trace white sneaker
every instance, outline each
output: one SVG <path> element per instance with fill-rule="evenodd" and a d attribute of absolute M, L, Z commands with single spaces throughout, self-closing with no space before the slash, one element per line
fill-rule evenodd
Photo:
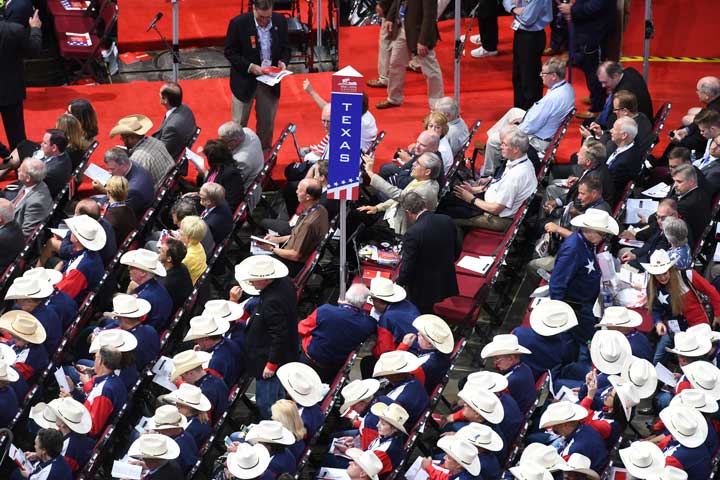
<path fill-rule="evenodd" d="M 481 46 L 471 51 L 471 56 L 475 58 L 483 58 L 498 55 L 498 51 L 488 51 L 486 50 Z"/>
<path fill-rule="evenodd" d="M 482 45 L 481 40 L 481 38 L 479 34 L 475 34 L 477 35 L 471 35 L 470 40 L 471 43 L 477 45 Z M 465 41 L 466 35 L 461 35 L 460 38 L 461 41 Z"/>

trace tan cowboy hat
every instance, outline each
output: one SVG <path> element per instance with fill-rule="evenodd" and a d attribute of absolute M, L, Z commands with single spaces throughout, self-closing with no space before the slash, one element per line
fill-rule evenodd
<path fill-rule="evenodd" d="M 0 360 L 0 381 L 10 382 L 11 383 L 15 382 L 19 380 L 19 373 L 10 365 L 4 360 Z"/>
<path fill-rule="evenodd" d="M 493 424 L 498 424 L 504 419 L 504 408 L 498 397 L 493 393 L 481 388 L 471 385 L 469 389 L 467 384 L 458 394 L 459 398 L 464 401 L 466 405 L 480 415 L 487 421 Z"/>
<path fill-rule="evenodd" d="M 409 413 L 400 405 L 396 403 L 388 405 L 381 402 L 377 402 L 371 406 L 370 411 L 375 415 L 400 431 L 405 434 L 407 434 L 405 427 L 406 422 L 409 420 Z"/>
<path fill-rule="evenodd" d="M 542 336 L 552 336 L 569 330 L 578 325 L 577 318 L 572 308 L 567 303 L 557 300 L 546 300 L 537 305 L 531 312 L 529 322 L 533 331 Z"/>
<path fill-rule="evenodd" d="M 0 316 L 0 329 L 5 330 L 14 336 L 33 344 L 42 344 L 46 339 L 46 332 L 42 324 L 30 313 L 20 310 L 12 310 Z"/>
<path fill-rule="evenodd" d="M 604 233 L 615 235 L 619 234 L 619 226 L 616 220 L 607 212 L 603 210 L 592 208 L 588 208 L 584 213 L 574 217 L 571 221 L 571 225 L 576 227 L 588 229 Z"/>
<path fill-rule="evenodd" d="M 513 476 L 519 480 L 552 480 L 553 478 L 552 474 L 546 469 L 535 463 L 529 462 L 525 464 L 521 463 L 514 467 L 509 468 L 509 470 Z"/>
<path fill-rule="evenodd" d="M 643 320 L 641 314 L 635 311 L 622 306 L 611 306 L 605 308 L 603 316 L 600 322 L 594 326 L 597 328 L 606 327 L 613 327 L 634 328 L 640 326 Z"/>
<path fill-rule="evenodd" d="M 665 464 L 665 456 L 661 449 L 654 443 L 647 441 L 637 441 L 632 443 L 629 447 L 619 450 L 619 454 L 626 469 L 633 477 L 644 479 L 652 478 L 660 475 Z"/>
<path fill-rule="evenodd" d="M 371 280 L 370 285 L 370 297 L 375 298 L 388 303 L 396 303 L 406 299 L 406 292 L 404 288 L 398 285 L 391 280 L 383 277 L 376 277 Z"/>
<path fill-rule="evenodd" d="M 225 319 L 214 317 L 200 315 L 190 319 L 190 328 L 182 341 L 191 341 L 201 338 L 205 338 L 213 336 L 222 336 L 229 330 L 230 326 L 229 322 Z"/>
<path fill-rule="evenodd" d="M 422 361 L 416 356 L 408 351 L 396 350 L 381 354 L 374 368 L 373 377 L 377 377 L 389 375 L 413 372 L 422 365 Z"/>
<path fill-rule="evenodd" d="M 358 402 L 372 398 L 379 389 L 380 387 L 380 383 L 377 379 L 369 378 L 370 379 L 358 380 L 354 380 L 343 387 L 341 391 L 344 401 L 340 408 L 340 413 L 343 415 Z"/>
<path fill-rule="evenodd" d="M 138 298 L 134 295 L 124 294 L 121 293 L 114 296 L 112 300 L 113 306 L 113 311 L 109 312 L 104 312 L 104 316 L 112 318 L 117 317 L 135 318 L 140 318 L 148 314 L 152 308 L 150 302 L 144 299 Z"/>
<path fill-rule="evenodd" d="M 235 277 L 238 282 L 248 282 L 258 280 L 265 280 L 283 278 L 287 276 L 289 272 L 287 266 L 279 260 L 271 256 L 265 255 L 257 255 L 246 258 L 239 264 L 235 266 Z"/>
<path fill-rule="evenodd" d="M 540 428 L 544 429 L 550 427 L 574 421 L 580 421 L 584 419 L 588 416 L 588 411 L 580 405 L 563 400 L 556 403 L 550 404 L 542 415 L 540 421 Z"/>
<path fill-rule="evenodd" d="M 610 375 L 608 379 L 620 401 L 623 408 L 626 419 L 630 422 L 632 414 L 632 409 L 640 403 L 640 398 L 639 393 L 632 383 L 622 380 L 618 375 Z"/>
<path fill-rule="evenodd" d="M 378 480 L 378 473 L 382 470 L 383 466 L 382 462 L 375 453 L 369 450 L 367 452 L 357 448 L 350 448 L 346 450 L 345 455 L 349 457 L 360 468 L 366 473 L 371 480 Z"/>
<path fill-rule="evenodd" d="M 536 442 L 526 446 L 521 455 L 519 463 L 521 464 L 534 463 L 551 472 L 553 472 L 567 468 L 565 460 L 561 457 L 555 448 L 550 445 L 546 445 Z"/>
<path fill-rule="evenodd" d="M 508 388 L 508 382 L 507 377 L 496 372 L 486 371 L 479 371 L 468 374 L 465 386 L 472 389 L 477 388 L 486 390 L 492 393 L 498 393 Z"/>
<path fill-rule="evenodd" d="M 57 430 L 58 428 L 56 424 L 56 413 L 52 410 L 46 402 L 40 402 L 33 407 L 32 406 L 28 415 L 40 428 L 47 429 L 53 429 Z M 57 402 L 58 398 L 50 402 Z"/>
<path fill-rule="evenodd" d="M 226 321 L 231 322 L 240 319 L 244 314 L 243 305 L 231 301 L 220 299 L 206 301 L 202 312 L 202 316 L 208 316 L 222 319 Z"/>
<path fill-rule="evenodd" d="M 630 343 L 626 336 L 621 332 L 614 330 L 601 330 L 596 331 L 591 341 L 590 349 L 591 359 L 594 366 L 600 371 L 607 374 L 620 374 L 623 366 L 632 354 Z"/>
<path fill-rule="evenodd" d="M 154 416 L 149 420 L 146 429 L 151 430 L 160 431 L 170 429 L 175 429 L 179 428 L 184 429 L 187 427 L 187 418 L 179 412 L 175 405 L 162 405 L 156 409 Z"/>
<path fill-rule="evenodd" d="M 454 341 L 452 332 L 446 322 L 441 318 L 435 315 L 429 314 L 419 315 L 413 322 L 412 326 L 421 334 L 441 353 L 448 354 L 454 350 Z"/>
<path fill-rule="evenodd" d="M 714 413 L 718 411 L 718 402 L 709 397 L 704 391 L 692 388 L 683 390 L 673 397 L 669 405 L 672 406 L 683 406 L 692 408 L 702 413 Z"/>
<path fill-rule="evenodd" d="M 227 460 L 227 467 L 230 473 L 233 477 L 245 480 L 251 480 L 260 477 L 267 469 L 270 463 L 270 455 L 266 447 L 260 444 L 252 445 L 246 442 L 242 442 L 237 445 L 237 451 L 228 453 Z"/>
<path fill-rule="evenodd" d="M 711 398 L 715 400 L 720 400 L 720 369 L 711 363 L 698 360 L 681 367 L 684 373 L 688 378 L 693 388 L 698 389 L 704 392 Z M 2 325 L 2 317 L 0 317 L 0 328 Z"/>
<path fill-rule="evenodd" d="M 129 251 L 121 256 L 120 263 L 127 266 L 134 267 L 161 277 L 166 277 L 166 270 L 159 258 L 159 254 L 143 248 Z"/>
<path fill-rule="evenodd" d="M 202 366 L 204 362 L 204 358 L 200 357 L 195 350 L 188 350 L 177 354 L 173 358 L 173 368 L 170 375 L 170 380 L 174 381 L 183 374 L 196 368 Z"/>
<path fill-rule="evenodd" d="M 144 434 L 132 443 L 128 451 L 128 456 L 133 458 L 148 459 L 171 460 L 178 458 L 181 449 L 174 439 L 162 434 Z"/>
<path fill-rule="evenodd" d="M 576 452 L 571 454 L 564 466 L 561 470 L 569 472 L 573 472 L 590 477 L 595 480 L 599 480 L 600 477 L 598 473 L 591 469 L 591 460 L 585 455 Z"/>
<path fill-rule="evenodd" d="M 89 432 L 92 426 L 92 419 L 89 411 L 83 404 L 70 397 L 65 397 L 54 400 L 50 402 L 49 407 L 57 418 L 71 430 L 80 434 L 85 434 Z"/>
<path fill-rule="evenodd" d="M 258 443 L 270 443 L 284 445 L 291 445 L 295 443 L 296 439 L 292 432 L 285 427 L 280 422 L 269 420 L 262 420 L 257 424 L 251 425 L 245 438 L 246 441 L 253 444 Z"/>
<path fill-rule="evenodd" d="M 706 441 L 708 433 L 708 425 L 703 415 L 697 410 L 683 406 L 668 406 L 660 412 L 659 416 L 667 429 L 680 444 L 689 448 L 694 448 L 700 446 Z"/>
<path fill-rule="evenodd" d="M 465 470 L 473 476 L 479 476 L 481 468 L 477 450 L 474 444 L 461 437 L 455 435 L 442 437 L 437 442 L 437 447 L 444 451 L 450 457 L 460 464 Z"/>
<path fill-rule="evenodd" d="M 503 439 L 493 430 L 487 425 L 479 423 L 473 422 L 457 430 L 457 436 L 468 441 L 477 447 L 488 451 L 495 452 L 501 451 L 503 447 Z"/>
<path fill-rule="evenodd" d="M 178 389 L 164 396 L 172 403 L 185 405 L 201 412 L 208 412 L 213 408 L 208 398 L 204 395 L 199 387 L 188 383 L 182 383 Z"/>
<path fill-rule="evenodd" d="M 48 269 L 41 267 L 37 267 L 27 270 L 23 275 L 23 277 L 28 278 L 34 278 L 38 279 L 41 283 L 44 282 L 54 285 L 60 282 L 63 277 L 62 272 L 52 269 Z"/>
<path fill-rule="evenodd" d="M 674 348 L 666 347 L 666 351 L 669 352 L 686 357 L 691 357 L 695 358 L 705 356 L 712 348 L 712 343 L 709 337 L 701 337 L 695 333 L 686 331 L 682 332 L 679 332 L 674 335 Z"/>
<path fill-rule="evenodd" d="M 299 362 L 290 362 L 279 367 L 276 374 L 285 390 L 295 402 L 304 407 L 310 407 L 317 404 L 323 400 L 324 396 L 322 392 L 322 382 L 318 374 L 309 366 Z"/>
<path fill-rule="evenodd" d="M 115 126 L 111 129 L 110 134 L 111 138 L 117 135 L 128 134 L 133 134 L 143 136 L 153 127 L 153 122 L 147 116 L 140 114 L 132 114 L 134 115 L 129 115 L 120 119 Z"/>
<path fill-rule="evenodd" d="M 650 257 L 650 263 L 641 263 L 641 265 L 645 270 L 647 272 L 652 275 L 660 275 L 666 273 L 669 269 L 675 265 L 679 257 L 671 259 L 668 253 L 663 249 L 659 249 L 654 251 Z"/>
<path fill-rule="evenodd" d="M 500 355 L 531 354 L 530 350 L 520 345 L 516 336 L 512 334 L 502 334 L 500 335 L 495 335 L 492 341 L 484 346 L 481 352 L 481 356 L 483 359 Z"/>
<path fill-rule="evenodd" d="M 22 276 L 15 279 L 9 288 L 5 297 L 5 300 L 27 299 L 41 299 L 49 297 L 53 293 L 54 289 L 50 283 L 46 282 L 42 282 L 35 278 L 31 278 Z"/>
<path fill-rule="evenodd" d="M 649 398 L 654 394 L 657 386 L 657 374 L 652 364 L 647 360 L 637 357 L 631 356 L 623 366 L 621 372 L 621 378 L 635 386 L 641 399 Z"/>
<path fill-rule="evenodd" d="M 129 332 L 119 328 L 112 328 L 114 329 L 102 330 L 97 333 L 93 339 L 88 353 L 94 353 L 98 351 L 103 347 L 109 347 L 117 350 L 121 352 L 129 352 L 135 350 L 138 344 L 135 336 Z"/>
<path fill-rule="evenodd" d="M 99 251 L 106 245 L 106 232 L 98 221 L 86 215 L 80 215 L 67 218 L 65 222 L 71 232 L 86 249 L 92 251 Z"/>
<path fill-rule="evenodd" d="M 686 332 L 692 333 L 702 338 L 702 337 L 709 338 L 711 342 L 715 342 L 720 341 L 720 332 L 712 330 L 712 328 L 709 323 L 702 323 L 689 327 Z"/>

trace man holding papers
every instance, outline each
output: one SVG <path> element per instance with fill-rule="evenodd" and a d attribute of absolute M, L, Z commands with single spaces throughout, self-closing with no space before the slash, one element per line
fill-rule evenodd
<path fill-rule="evenodd" d="M 128 181 L 128 195 L 125 203 L 132 208 L 138 218 L 142 218 L 145 211 L 151 204 L 155 191 L 152 178 L 145 168 L 130 160 L 126 150 L 120 147 L 116 147 L 107 151 L 104 156 L 104 162 L 108 175 L 103 174 L 100 167 L 88 168 L 85 173 L 93 179 L 92 185 L 94 190 L 99 193 L 105 193 L 105 184 L 111 175 L 124 176 Z"/>

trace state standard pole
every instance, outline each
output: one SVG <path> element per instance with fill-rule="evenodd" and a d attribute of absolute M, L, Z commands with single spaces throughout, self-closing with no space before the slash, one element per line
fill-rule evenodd
<path fill-rule="evenodd" d="M 319 49 L 322 45 L 322 0 L 317 0 L 317 18 L 316 43 L 316 47 Z M 330 1 L 335 1 L 333 0 L 327 0 Z"/>
<path fill-rule="evenodd" d="M 650 40 L 654 34 L 654 25 L 652 19 L 652 0 L 645 0 L 645 17 L 644 42 L 643 65 L 643 74 L 646 84 L 648 83 L 649 75 Z"/>
<path fill-rule="evenodd" d="M 462 54 L 461 50 L 459 46 L 460 45 L 461 17 L 461 0 L 455 0 L 454 9 L 454 19 L 455 41 L 456 48 L 455 49 L 454 78 L 454 98 L 457 105 L 460 106 L 460 58 Z"/>
<path fill-rule="evenodd" d="M 340 203 L 340 278 L 340 293 L 339 298 L 344 299 L 346 291 L 347 261 L 347 234 L 346 230 L 347 206 L 347 201 L 341 198 Z"/>
<path fill-rule="evenodd" d="M 179 66 L 180 62 L 179 43 L 179 7 L 178 0 L 172 0 L 173 6 L 173 39 L 172 50 L 173 64 L 172 68 L 173 76 L 173 80 L 176 84 L 179 79 Z"/>

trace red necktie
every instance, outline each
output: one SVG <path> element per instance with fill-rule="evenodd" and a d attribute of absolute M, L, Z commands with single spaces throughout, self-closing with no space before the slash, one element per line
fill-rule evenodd
<path fill-rule="evenodd" d="M 26 191 L 23 187 L 13 201 L 13 206 L 17 206 L 25 195 L 26 193 Z"/>

